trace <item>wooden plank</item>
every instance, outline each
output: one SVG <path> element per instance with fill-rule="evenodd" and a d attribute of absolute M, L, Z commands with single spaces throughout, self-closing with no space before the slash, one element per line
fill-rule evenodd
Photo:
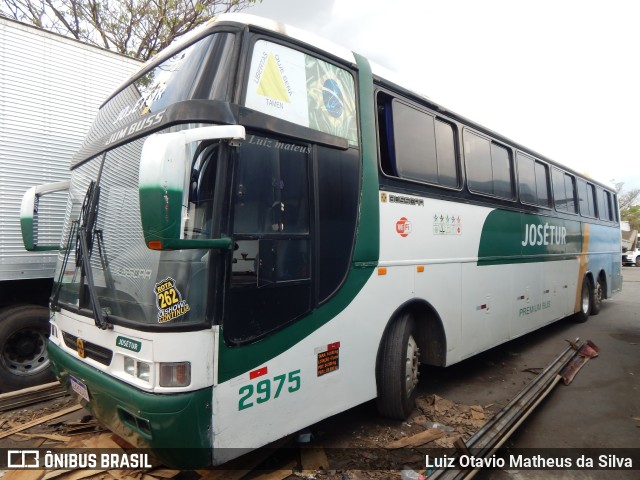
<path fill-rule="evenodd" d="M 181 472 L 178 470 L 173 470 L 162 468 L 157 468 L 157 469 L 146 472 L 151 476 L 159 478 L 170 479 L 178 475 Z"/>
<path fill-rule="evenodd" d="M 253 478 L 252 480 L 283 480 L 294 474 L 293 473 L 293 470 L 296 466 L 296 462 L 292 462 L 274 471 L 265 473 Z"/>
<path fill-rule="evenodd" d="M 30 434 L 20 433 L 16 433 L 16 435 L 29 439 L 40 438 L 51 440 L 59 442 L 69 442 L 71 439 L 71 437 L 54 434 L 40 433 Z"/>
<path fill-rule="evenodd" d="M 201 476 L 201 480 L 240 480 L 247 475 L 253 470 L 249 469 L 246 469 L 244 470 L 219 470 L 197 471 Z"/>
<path fill-rule="evenodd" d="M 81 405 L 75 405 L 53 413 L 26 423 L 16 427 L 10 430 L 0 433 L 0 439 L 4 438 L 37 425 L 39 425 L 48 421 L 79 410 L 83 408 Z"/>
<path fill-rule="evenodd" d="M 44 470 L 11 470 L 5 472 L 2 478 L 4 480 L 40 480 L 44 476 L 45 472 Z"/>
<path fill-rule="evenodd" d="M 394 449 L 420 446 L 439 438 L 445 434 L 441 430 L 435 429 L 429 429 L 415 435 L 394 441 L 387 445 L 387 448 Z"/>
<path fill-rule="evenodd" d="M 82 439 L 82 443 L 86 448 L 103 449 L 112 449 L 116 450 L 121 451 L 123 450 L 118 443 L 117 443 L 111 438 L 113 434 L 109 433 L 104 433 L 97 436 L 93 435 L 86 439 Z"/>
<path fill-rule="evenodd" d="M 0 394 L 0 412 L 1 412 L 33 404 L 67 395 L 68 393 L 60 383 L 56 382 L 52 382 L 39 386 L 31 387 L 16 391 Z"/>
<path fill-rule="evenodd" d="M 324 450 L 322 447 L 304 447 L 300 449 L 300 456 L 302 468 L 303 471 L 329 470 L 329 464 L 328 459 Z"/>

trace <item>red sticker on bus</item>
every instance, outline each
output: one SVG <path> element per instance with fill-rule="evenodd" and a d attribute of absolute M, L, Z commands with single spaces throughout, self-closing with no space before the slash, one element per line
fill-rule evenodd
<path fill-rule="evenodd" d="M 411 233 L 412 229 L 412 225 L 410 221 L 405 217 L 403 217 L 398 221 L 396 223 L 396 231 L 400 236 L 405 237 L 406 237 Z"/>
<path fill-rule="evenodd" d="M 261 368 L 260 368 L 250 372 L 249 376 L 250 380 L 266 375 L 268 372 L 268 367 L 266 366 Z"/>

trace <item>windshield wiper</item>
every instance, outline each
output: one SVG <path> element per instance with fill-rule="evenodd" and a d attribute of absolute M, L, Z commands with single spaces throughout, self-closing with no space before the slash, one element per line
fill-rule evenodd
<path fill-rule="evenodd" d="M 90 261 L 93 246 L 99 202 L 100 188 L 96 181 L 91 181 L 84 200 L 80 216 L 76 242 L 76 266 L 80 266 L 82 275 L 86 279 L 95 322 L 96 326 L 102 329 L 110 328 L 106 316 L 102 310 L 96 291 L 92 268 Z M 102 254 L 101 244 L 99 246 L 100 253 Z M 104 261 L 101 254 L 101 259 L 104 265 Z M 100 243 L 100 236 L 97 241 Z M 84 285 L 84 280 L 80 282 Z"/>

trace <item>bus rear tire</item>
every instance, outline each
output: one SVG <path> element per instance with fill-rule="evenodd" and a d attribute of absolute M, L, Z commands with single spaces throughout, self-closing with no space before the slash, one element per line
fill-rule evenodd
<path fill-rule="evenodd" d="M 418 381 L 420 358 L 419 350 L 415 338 L 415 323 L 411 313 L 405 313 L 399 318 L 390 324 L 382 344 L 377 371 L 377 386 L 378 390 L 377 409 L 381 415 L 393 419 L 404 420 L 410 415 L 415 407 L 416 389 Z"/>
<path fill-rule="evenodd" d="M 593 300 L 593 290 L 589 279 L 585 277 L 583 280 L 581 292 L 580 303 L 579 311 L 575 315 L 575 320 L 579 323 L 583 323 L 587 321 L 591 313 L 594 301 Z"/>
<path fill-rule="evenodd" d="M 604 297 L 604 285 L 601 279 L 599 277 L 596 281 L 595 286 L 593 293 L 593 301 L 591 307 L 590 315 L 596 315 L 600 312 L 602 304 Z"/>
<path fill-rule="evenodd" d="M 34 386 L 53 381 L 54 377 L 49 366 L 47 346 L 49 331 L 49 309 L 44 307 L 31 305 L 6 308 L 0 312 L 0 389 L 5 392 Z"/>

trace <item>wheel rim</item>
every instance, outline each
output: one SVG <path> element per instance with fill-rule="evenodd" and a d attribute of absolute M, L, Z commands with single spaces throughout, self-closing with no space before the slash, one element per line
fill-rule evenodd
<path fill-rule="evenodd" d="M 406 374 L 406 381 L 405 386 L 408 397 L 411 394 L 417 385 L 419 376 L 419 349 L 412 335 L 410 334 L 407 345 L 406 366 L 405 370 Z"/>
<path fill-rule="evenodd" d="M 47 337 L 45 333 L 41 330 L 31 328 L 20 330 L 14 333 L 8 338 L 2 353 L 1 359 L 7 369 L 14 374 L 20 376 L 34 375 L 46 369 L 49 365 L 49 361 L 46 349 Z"/>
<path fill-rule="evenodd" d="M 603 298 L 603 291 L 601 283 L 598 281 L 595 288 L 594 300 L 597 305 L 601 305 Z"/>
<path fill-rule="evenodd" d="M 589 289 L 587 285 L 585 284 L 582 289 L 582 310 L 585 315 L 589 312 L 589 306 L 590 302 L 589 297 Z"/>

